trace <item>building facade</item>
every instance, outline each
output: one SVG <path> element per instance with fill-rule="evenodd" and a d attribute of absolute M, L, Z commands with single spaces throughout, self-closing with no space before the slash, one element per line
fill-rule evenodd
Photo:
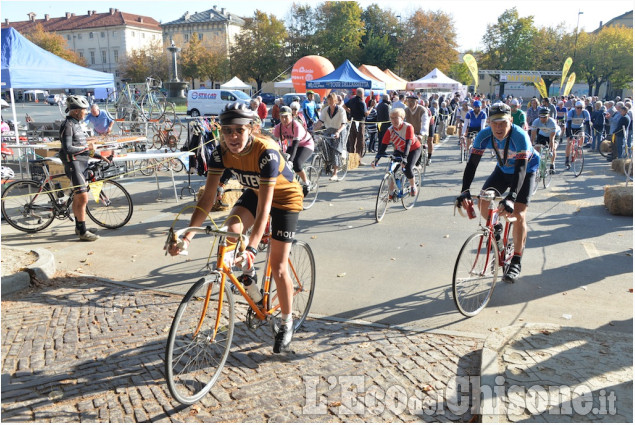
<path fill-rule="evenodd" d="M 28 14 L 28 21 L 10 22 L 6 18 L 1 27 L 12 27 L 22 34 L 28 33 L 34 30 L 37 24 L 41 24 L 44 31 L 57 33 L 65 39 L 68 47 L 86 60 L 86 66 L 92 69 L 115 74 L 115 80 L 117 87 L 121 85 L 118 67 L 120 62 L 126 58 L 132 51 L 163 43 L 162 31 L 158 22 L 150 17 L 122 12 L 117 9 L 111 8 L 107 13 L 99 13 L 90 9 L 86 14 L 78 15 L 74 13 L 67 12 L 64 17 L 52 18 L 47 14 L 43 19 L 36 19 L 36 14 L 32 12 Z"/>

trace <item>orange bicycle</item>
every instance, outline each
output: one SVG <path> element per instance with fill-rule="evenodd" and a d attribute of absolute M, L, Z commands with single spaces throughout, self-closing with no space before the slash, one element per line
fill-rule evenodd
<path fill-rule="evenodd" d="M 213 270 L 208 259 L 209 274 L 196 282 L 185 295 L 177 310 L 170 329 L 166 349 L 165 372 L 169 391 L 175 399 L 184 404 L 192 404 L 205 396 L 219 378 L 230 351 L 235 322 L 235 313 L 233 293 L 227 282 L 229 280 L 246 301 L 249 306 L 246 316 L 247 327 L 254 329 L 266 323 L 270 323 L 275 334 L 279 330 L 280 310 L 275 283 L 271 276 L 271 266 L 269 262 L 269 243 L 267 242 L 266 272 L 262 282 L 263 300 L 255 304 L 232 271 L 233 256 L 237 252 L 228 248 L 227 238 L 238 239 L 238 252 L 246 246 L 246 238 L 242 234 L 230 232 L 225 228 L 217 229 L 208 227 L 189 227 L 176 232 L 170 228 L 164 249 L 172 242 L 178 242 L 180 236 L 187 232 L 200 233 L 213 236 L 218 243 L 218 254 Z M 315 291 L 315 263 L 312 251 L 306 242 L 293 240 L 288 262 L 289 273 L 293 282 L 293 310 L 294 332 L 302 325 L 308 314 Z"/>
<path fill-rule="evenodd" d="M 503 275 L 507 270 L 514 254 L 514 245 L 512 229 L 515 218 L 508 217 L 501 233 L 497 235 L 494 228 L 499 222 L 498 206 L 495 202 L 503 199 L 494 189 L 482 191 L 478 198 L 489 203 L 488 210 L 488 215 L 485 225 L 482 224 L 482 215 L 479 219 L 479 230 L 468 238 L 463 245 L 456 260 L 453 276 L 453 296 L 455 304 L 460 313 L 468 317 L 475 316 L 486 307 L 492 295 L 498 276 L 499 267 L 503 268 Z"/>

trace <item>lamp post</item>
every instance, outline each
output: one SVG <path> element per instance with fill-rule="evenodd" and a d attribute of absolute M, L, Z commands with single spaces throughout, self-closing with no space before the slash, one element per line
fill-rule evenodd
<path fill-rule="evenodd" d="M 577 47 L 578 34 L 579 22 L 580 15 L 584 13 L 580 9 L 577 16 L 577 21 L 575 38 L 574 47 L 573 61 L 575 62 L 575 59 Z"/>

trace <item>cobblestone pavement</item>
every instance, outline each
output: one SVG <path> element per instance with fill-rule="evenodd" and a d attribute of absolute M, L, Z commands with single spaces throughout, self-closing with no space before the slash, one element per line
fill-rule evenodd
<path fill-rule="evenodd" d="M 1 421 L 6 422 L 353 422 L 467 421 L 474 418 L 467 404 L 459 405 L 452 401 L 457 393 L 452 387 L 457 375 L 474 376 L 479 375 L 482 341 L 477 339 L 381 328 L 309 318 L 294 340 L 295 355 L 277 356 L 272 354 L 272 335 L 268 325 L 252 332 L 241 322 L 246 308 L 240 305 L 232 352 L 221 377 L 208 396 L 192 406 L 182 406 L 170 396 L 163 374 L 164 351 L 169 327 L 181 297 L 147 290 L 141 290 L 84 278 L 55 278 L 48 285 L 4 297 L 2 301 L 2 400 Z"/>

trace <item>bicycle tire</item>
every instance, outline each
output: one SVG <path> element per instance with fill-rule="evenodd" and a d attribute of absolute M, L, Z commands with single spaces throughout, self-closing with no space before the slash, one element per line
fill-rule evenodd
<path fill-rule="evenodd" d="M 338 177 L 339 181 L 343 181 L 346 176 L 348 171 L 348 165 L 349 155 L 350 155 L 346 150 L 341 153 L 340 157 L 341 159 L 340 163 L 340 167 L 338 169 Z"/>
<path fill-rule="evenodd" d="M 542 163 L 541 164 L 537 170 L 536 171 L 534 178 L 534 183 L 532 191 L 532 196 L 537 192 L 539 184 L 542 178 L 542 175 L 541 170 L 543 166 Z"/>
<path fill-rule="evenodd" d="M 543 182 L 543 186 L 545 189 L 549 187 L 551 183 L 553 178 L 553 174 L 551 171 L 550 167 L 553 154 L 551 151 L 548 151 L 545 160 L 544 170 L 542 182 Z"/>
<path fill-rule="evenodd" d="M 458 254 L 454 269 L 452 287 L 454 303 L 460 313 L 467 317 L 473 317 L 482 311 L 490 301 L 496 283 L 499 268 L 496 244 L 492 235 L 487 231 L 474 233 L 465 241 Z"/>
<path fill-rule="evenodd" d="M 408 210 L 413 208 L 418 198 L 420 190 L 420 175 L 419 171 L 415 168 L 413 168 L 413 176 L 415 181 L 415 185 L 417 192 L 414 197 L 410 195 L 410 184 L 408 179 L 404 175 L 402 188 L 404 188 L 403 195 L 401 199 L 403 207 Z"/>
<path fill-rule="evenodd" d="M 380 222 L 383 218 L 386 212 L 388 205 L 389 201 L 390 189 L 390 183 L 393 178 L 388 172 L 383 178 L 380 184 L 378 192 L 376 201 L 375 216 L 377 222 Z"/>
<path fill-rule="evenodd" d="M 611 140 L 605 139 L 607 140 L 602 141 L 598 149 L 601 155 L 606 158 L 607 157 L 611 154 L 612 154 L 613 147 L 613 143 Z"/>
<path fill-rule="evenodd" d="M 224 287 L 224 295 L 220 297 L 220 284 L 208 277 L 197 281 L 184 296 L 176 312 L 170 329 L 166 347 L 165 362 L 165 375 L 169 391 L 175 399 L 184 404 L 192 404 L 204 397 L 212 387 L 219 377 L 230 352 L 235 320 L 233 296 L 228 283 Z M 197 331 L 208 294 L 210 300 L 199 330 Z M 219 328 L 214 336 L 214 329 L 220 300 Z"/>
<path fill-rule="evenodd" d="M 175 173 L 179 173 L 184 170 L 184 164 L 177 158 L 171 158 L 168 162 L 168 167 Z"/>
<path fill-rule="evenodd" d="M 143 115 L 147 121 L 156 121 L 161 120 L 165 112 L 167 101 L 166 96 L 161 92 L 157 90 L 151 90 L 142 97 L 140 105 Z"/>
<path fill-rule="evenodd" d="M 310 183 L 308 186 L 308 193 L 304 196 L 303 203 L 303 208 L 306 210 L 312 207 L 316 202 L 319 190 L 319 173 L 315 167 L 311 166 L 307 166 L 304 170 L 307 178 Z M 301 184 L 299 176 L 298 175 L 298 180 Z"/>
<path fill-rule="evenodd" d="M 576 141 L 574 141 L 575 145 L 571 148 L 574 150 L 572 157 L 571 163 L 571 167 L 573 171 L 575 178 L 581 175 L 584 165 L 584 154 L 582 146 Z"/>
<path fill-rule="evenodd" d="M 139 165 L 138 169 L 142 175 L 147 176 L 152 176 L 155 172 L 155 162 L 148 159 L 144 159 L 139 161 L 138 160 Z M 137 161 L 135 161 L 136 165 Z"/>
<path fill-rule="evenodd" d="M 18 230 L 29 233 L 34 233 L 44 229 L 50 225 L 55 218 L 55 198 L 51 192 L 39 194 L 44 189 L 39 182 L 32 180 L 18 180 L 10 184 L 4 189 L 2 194 L 1 211 L 3 216 L 9 225 Z M 43 214 L 34 214 L 40 210 Z"/>
<path fill-rule="evenodd" d="M 155 134 L 152 138 L 152 142 L 151 147 L 155 149 L 161 149 L 162 145 L 163 147 L 163 142 L 162 138 L 160 134 Z"/>
<path fill-rule="evenodd" d="M 508 270 L 511 260 L 514 255 L 515 249 L 513 234 L 514 223 L 510 221 L 508 230 L 507 243 L 505 247 L 503 271 L 505 275 Z"/>
<path fill-rule="evenodd" d="M 324 157 L 320 154 L 316 154 L 313 159 L 311 165 L 313 167 L 318 171 L 320 177 L 325 171 L 325 164 Z"/>
<path fill-rule="evenodd" d="M 112 180 L 100 180 L 103 185 L 99 194 L 99 202 L 96 202 L 89 191 L 89 201 L 86 207 L 86 214 L 98 225 L 106 228 L 113 229 L 119 228 L 128 223 L 132 216 L 134 208 L 131 196 L 121 184 Z"/>
<path fill-rule="evenodd" d="M 306 242 L 293 240 L 289 256 L 289 273 L 293 283 L 292 313 L 294 324 L 294 331 L 297 331 L 302 325 L 308 315 L 312 302 L 315 290 L 316 276 L 315 261 L 313 253 L 310 247 Z M 267 303 L 267 310 L 270 310 L 278 304 L 277 291 L 276 292 L 275 282 L 272 277 L 270 285 Z M 278 332 L 281 312 L 280 308 L 278 308 L 272 315 L 271 325 L 274 335 Z"/>
<path fill-rule="evenodd" d="M 631 149 L 627 147 L 628 151 L 627 152 L 627 156 L 624 160 L 623 165 L 623 170 L 627 180 L 633 181 L 633 169 L 632 158 L 630 154 L 630 150 Z"/>

